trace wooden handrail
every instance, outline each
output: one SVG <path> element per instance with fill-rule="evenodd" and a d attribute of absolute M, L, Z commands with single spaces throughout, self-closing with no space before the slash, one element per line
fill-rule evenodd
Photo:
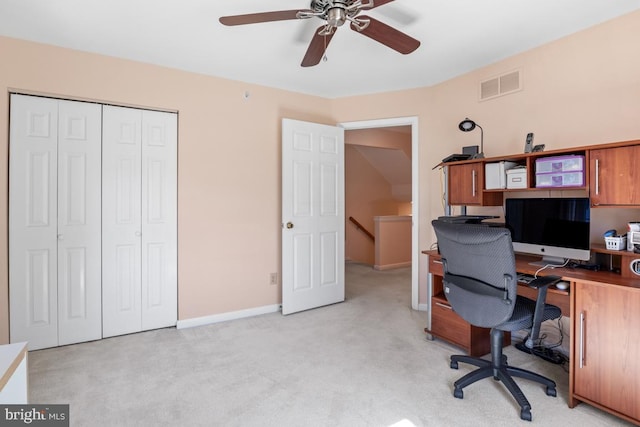
<path fill-rule="evenodd" d="M 371 240 L 375 242 L 375 236 L 360 224 L 357 220 L 350 216 L 349 219 L 350 221 L 356 225 L 357 229 L 362 230 L 364 234 L 366 234 Z"/>

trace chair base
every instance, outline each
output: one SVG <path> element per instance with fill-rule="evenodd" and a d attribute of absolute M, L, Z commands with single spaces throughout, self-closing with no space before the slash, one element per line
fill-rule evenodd
<path fill-rule="evenodd" d="M 506 356 L 502 354 L 502 342 L 503 332 L 498 330 L 491 330 L 492 352 L 492 360 L 487 360 L 465 355 L 457 355 L 451 356 L 450 368 L 457 369 L 460 362 L 470 364 L 479 368 L 465 375 L 454 383 L 454 397 L 463 399 L 463 388 L 484 378 L 493 377 L 494 379 L 503 383 L 512 395 L 521 409 L 520 416 L 523 420 L 532 421 L 531 404 L 512 377 L 516 377 L 534 381 L 546 386 L 546 394 L 550 396 L 556 397 L 557 393 L 556 388 L 556 383 L 552 380 L 541 375 L 530 371 L 508 365 Z"/>

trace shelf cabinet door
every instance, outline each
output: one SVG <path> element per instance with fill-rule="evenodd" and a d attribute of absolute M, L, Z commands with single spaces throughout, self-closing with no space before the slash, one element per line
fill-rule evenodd
<path fill-rule="evenodd" d="M 640 341 L 637 336 L 637 327 L 640 323 L 640 289 L 612 285 L 575 283 L 575 352 L 573 357 L 574 387 L 574 395 L 579 400 L 584 399 L 603 406 L 637 421 L 640 420 L 640 389 L 637 382 L 640 377 Z"/>
<path fill-rule="evenodd" d="M 480 205 L 482 201 L 482 188 L 483 170 L 482 163 L 478 162 L 476 163 L 470 163 L 448 166 L 448 179 L 449 205 Z"/>
<path fill-rule="evenodd" d="M 629 146 L 592 150 L 590 154 L 590 192 L 591 202 L 593 206 L 617 205 L 621 206 L 640 205 L 640 146 Z"/>

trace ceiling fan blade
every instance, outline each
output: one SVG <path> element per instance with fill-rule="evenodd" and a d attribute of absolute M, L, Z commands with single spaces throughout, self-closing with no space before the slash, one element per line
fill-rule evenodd
<path fill-rule="evenodd" d="M 285 10 L 283 11 L 276 11 L 228 16 L 220 17 L 219 22 L 225 25 L 230 26 L 276 21 L 298 19 L 298 12 L 306 12 L 313 13 L 309 10 Z"/>
<path fill-rule="evenodd" d="M 416 50 L 420 45 L 420 41 L 419 41 L 396 29 L 375 19 L 368 16 L 359 16 L 358 20 L 369 20 L 369 25 L 363 29 L 359 29 L 357 25 L 352 22 L 351 25 L 351 29 L 362 34 L 403 54 L 407 54 Z"/>
<path fill-rule="evenodd" d="M 320 33 L 326 26 L 321 26 L 316 30 L 300 66 L 305 67 L 316 66 L 322 58 L 335 32 L 333 30 L 330 34 L 324 35 L 320 35 Z"/>

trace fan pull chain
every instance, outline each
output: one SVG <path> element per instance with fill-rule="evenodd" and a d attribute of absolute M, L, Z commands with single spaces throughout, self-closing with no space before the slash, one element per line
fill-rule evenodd
<path fill-rule="evenodd" d="M 323 38 L 324 43 L 323 58 L 322 57 L 323 62 L 327 62 L 328 60 L 326 53 L 327 47 L 326 39 L 326 35 L 324 35 Z"/>

